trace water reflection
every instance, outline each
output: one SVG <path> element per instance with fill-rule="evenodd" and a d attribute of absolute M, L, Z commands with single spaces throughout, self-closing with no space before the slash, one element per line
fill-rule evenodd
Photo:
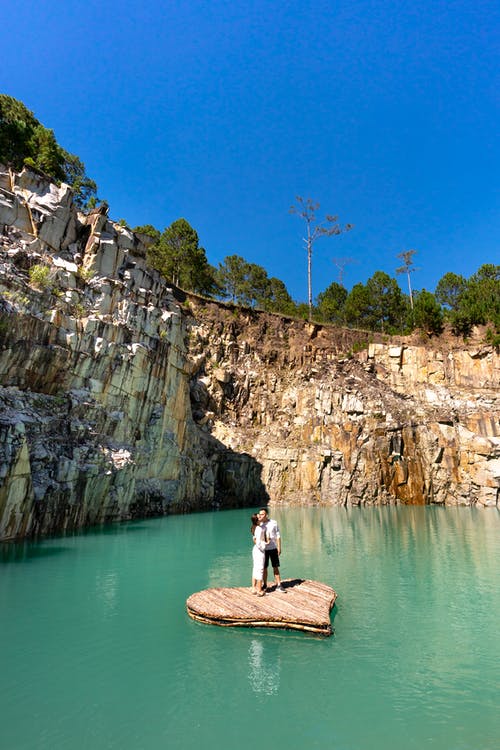
<path fill-rule="evenodd" d="M 109 572 L 103 573 L 99 572 L 96 576 L 95 586 L 97 599 L 100 600 L 103 606 L 103 613 L 105 618 L 107 619 L 111 617 L 116 613 L 117 607 L 118 579 L 116 572 Z"/>
<path fill-rule="evenodd" d="M 270 695 L 278 693 L 280 685 L 280 677 L 281 667 L 279 654 L 271 655 L 269 648 L 266 654 L 265 643 L 263 639 L 252 639 L 249 646 L 249 680 L 252 688 L 255 693 L 262 693 Z"/>
<path fill-rule="evenodd" d="M 0 563 L 17 563 L 36 562 L 44 558 L 62 555 L 70 551 L 70 548 L 66 546 L 43 546 L 43 543 L 30 542 L 12 542 L 0 543 Z"/>

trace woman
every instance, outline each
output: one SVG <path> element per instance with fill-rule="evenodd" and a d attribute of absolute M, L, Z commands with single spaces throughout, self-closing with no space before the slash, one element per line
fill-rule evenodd
<path fill-rule="evenodd" d="M 252 552 L 253 565 L 252 578 L 252 593 L 264 597 L 265 593 L 262 589 L 263 582 L 264 564 L 265 555 L 264 552 L 266 546 L 263 529 L 259 524 L 258 516 L 255 514 L 251 516 L 252 523 L 251 530 L 254 544 Z"/>

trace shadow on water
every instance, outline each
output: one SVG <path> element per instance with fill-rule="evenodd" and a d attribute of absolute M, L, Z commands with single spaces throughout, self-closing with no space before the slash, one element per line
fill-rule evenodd
<path fill-rule="evenodd" d="M 74 551 L 73 545 L 54 545 L 55 541 L 71 540 L 75 538 L 98 536 L 114 536 L 123 534 L 151 532 L 151 525 L 145 521 L 140 522 L 113 524 L 95 526 L 66 532 L 61 534 L 29 539 L 24 541 L 16 541 L 0 542 L 0 563 L 20 563 L 33 562 L 43 559 L 60 556 Z"/>
<path fill-rule="evenodd" d="M 60 556 L 71 551 L 69 547 L 59 546 L 44 546 L 31 542 L 27 543 L 4 543 L 0 544 L 0 564 L 9 563 L 18 563 L 35 562 L 41 559 L 46 558 Z"/>

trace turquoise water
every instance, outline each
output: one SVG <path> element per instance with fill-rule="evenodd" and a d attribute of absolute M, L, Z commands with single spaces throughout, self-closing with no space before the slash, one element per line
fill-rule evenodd
<path fill-rule="evenodd" d="M 185 600 L 191 593 L 210 586 L 247 585 L 251 573 L 250 510 L 162 518 L 28 544 L 0 546 L 0 747 L 4 750 L 115 750 L 147 750 L 233 747 L 242 750 L 270 746 L 273 750 L 307 748 L 395 750 L 418 748 L 489 750 L 500 746 L 500 649 L 499 626 L 500 515 L 498 511 L 461 508 L 287 509 L 275 511 L 284 539 L 282 576 L 315 578 L 334 586 L 340 598 L 332 614 L 334 637 L 326 638 L 291 632 L 214 627 L 194 622 L 185 613 Z"/>

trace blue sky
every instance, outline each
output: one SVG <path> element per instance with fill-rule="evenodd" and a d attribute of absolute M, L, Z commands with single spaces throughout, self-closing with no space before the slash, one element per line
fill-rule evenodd
<path fill-rule="evenodd" d="M 338 214 L 340 222 L 355 224 L 350 234 L 317 240 L 313 262 L 314 296 L 339 277 L 332 259 L 347 256 L 357 261 L 345 267 L 344 282 L 348 288 L 381 269 L 394 276 L 400 251 L 416 248 L 414 287 L 432 289 L 447 270 L 469 276 L 484 262 L 500 263 L 498 52 L 500 5 L 490 0 L 379 1 L 365 0 L 262 2 L 118 0 L 47 2 L 2 3 L 0 18 L 3 27 L 0 91 L 22 100 L 67 150 L 80 156 L 99 187 L 99 196 L 108 200 L 112 219 L 125 218 L 131 226 L 150 223 L 161 229 L 182 216 L 197 230 L 212 265 L 233 252 L 265 267 L 269 275 L 281 278 L 296 301 L 307 299 L 306 255 L 302 244 L 303 224 L 287 211 L 297 194 L 320 202 L 319 216 Z"/>

